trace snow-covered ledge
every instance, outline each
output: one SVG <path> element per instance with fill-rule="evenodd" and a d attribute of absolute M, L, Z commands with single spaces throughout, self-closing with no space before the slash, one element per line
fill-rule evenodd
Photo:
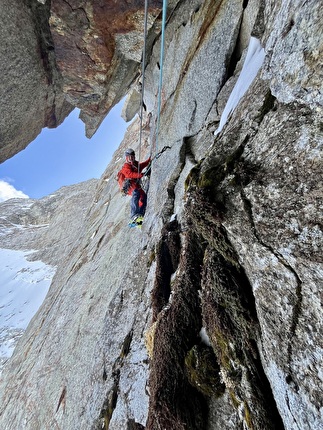
<path fill-rule="evenodd" d="M 265 56 L 265 52 L 261 45 L 259 40 L 255 37 L 251 37 L 250 40 L 246 57 L 244 64 L 238 79 L 230 95 L 223 112 L 220 121 L 219 128 L 213 133 L 216 135 L 221 132 L 228 119 L 230 115 L 234 110 L 238 104 L 240 100 L 244 95 L 257 75 L 263 63 Z"/>

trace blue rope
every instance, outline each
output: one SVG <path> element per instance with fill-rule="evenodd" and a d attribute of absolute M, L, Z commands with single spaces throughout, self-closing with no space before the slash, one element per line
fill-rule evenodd
<path fill-rule="evenodd" d="M 140 119 L 140 130 L 139 141 L 138 162 L 138 174 L 139 172 L 139 168 L 141 156 L 141 145 L 142 139 L 143 117 L 143 103 L 144 95 L 145 73 L 145 68 L 146 46 L 147 28 L 148 6 L 148 0 L 145 0 L 144 22 L 144 42 L 143 46 L 142 63 L 142 77 L 141 98 Z"/>
<path fill-rule="evenodd" d="M 161 45 L 160 56 L 160 65 L 159 84 L 158 99 L 157 116 L 156 137 L 155 151 L 157 156 L 158 150 L 158 138 L 160 121 L 161 101 L 162 82 L 163 78 L 163 67 L 164 49 L 165 29 L 166 23 L 167 1 L 168 0 L 163 0 L 162 21 Z"/>

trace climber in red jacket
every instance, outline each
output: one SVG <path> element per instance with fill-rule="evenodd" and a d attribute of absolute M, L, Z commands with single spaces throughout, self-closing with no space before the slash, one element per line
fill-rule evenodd
<path fill-rule="evenodd" d="M 141 187 L 140 180 L 143 176 L 142 170 L 149 165 L 151 159 L 149 158 L 145 161 L 141 163 L 135 160 L 135 151 L 130 148 L 126 150 L 125 155 L 126 161 L 122 167 L 121 172 L 124 176 L 127 184 L 127 193 L 132 196 L 131 203 L 131 217 L 134 222 L 138 216 L 143 216 L 145 213 L 147 202 L 147 196 L 145 192 Z"/>

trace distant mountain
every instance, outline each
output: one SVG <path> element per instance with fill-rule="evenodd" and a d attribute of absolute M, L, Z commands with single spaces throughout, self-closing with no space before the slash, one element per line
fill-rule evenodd
<path fill-rule="evenodd" d="M 77 235 L 81 233 L 81 227 L 86 214 L 86 209 L 92 200 L 97 182 L 95 179 L 83 183 L 62 188 L 50 196 L 37 200 L 19 198 L 10 200 L 0 203 L 0 367 L 11 356 L 17 342 L 46 296 L 57 266 L 61 261 L 64 254 L 73 243 Z"/>
<path fill-rule="evenodd" d="M 5 361 L 11 356 L 18 340 L 43 301 L 48 291 L 53 276 L 55 272 L 55 268 L 40 261 L 28 261 L 28 257 L 31 256 L 32 252 L 4 249 L 0 249 L 0 283 L 1 287 L 0 292 L 0 369 Z"/>

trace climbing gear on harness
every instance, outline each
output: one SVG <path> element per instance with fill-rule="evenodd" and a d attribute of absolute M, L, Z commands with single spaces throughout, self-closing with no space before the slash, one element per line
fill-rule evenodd
<path fill-rule="evenodd" d="M 131 184 L 131 180 L 127 178 L 126 180 L 125 176 L 120 169 L 120 171 L 117 174 L 117 179 L 120 191 L 123 196 L 125 196 L 127 195 Z"/>

